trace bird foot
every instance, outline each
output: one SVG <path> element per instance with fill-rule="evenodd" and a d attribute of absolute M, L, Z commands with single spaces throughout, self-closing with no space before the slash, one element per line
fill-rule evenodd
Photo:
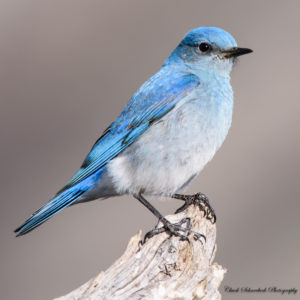
<path fill-rule="evenodd" d="M 175 213 L 179 213 L 183 211 L 189 207 L 190 205 L 194 205 L 198 206 L 200 210 L 204 213 L 204 217 L 206 217 L 206 219 L 210 220 L 213 225 L 216 221 L 216 215 L 213 208 L 210 205 L 208 197 L 202 193 L 198 192 L 200 193 L 198 193 L 194 195 L 187 195 L 175 194 L 171 197 L 177 199 L 179 199 L 185 201 L 184 205 L 177 209 Z"/>
<path fill-rule="evenodd" d="M 192 232 L 194 240 L 201 240 L 202 237 L 206 242 L 206 237 L 202 234 L 192 231 L 191 230 L 191 221 L 189 217 L 182 219 L 180 222 L 176 223 L 172 223 L 168 221 L 168 220 L 164 218 L 160 220 L 154 229 L 146 233 L 143 240 L 139 242 L 141 246 L 145 244 L 147 240 L 158 234 L 165 232 L 169 235 L 179 237 L 181 241 L 187 241 L 189 244 L 190 242 L 189 236 Z M 161 221 L 164 225 L 162 227 L 158 227 L 158 226 Z"/>

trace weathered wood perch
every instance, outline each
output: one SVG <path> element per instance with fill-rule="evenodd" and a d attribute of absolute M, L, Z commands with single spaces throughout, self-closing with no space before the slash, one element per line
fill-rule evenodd
<path fill-rule="evenodd" d="M 179 214 L 165 217 L 172 222 L 178 222 L 184 218 L 189 217 L 191 220 L 192 231 L 206 235 L 206 243 L 202 238 L 200 241 L 193 238 L 193 234 L 190 235 L 190 243 L 184 241 L 180 241 L 178 237 L 170 237 L 165 233 L 161 233 L 148 240 L 143 246 L 139 246 L 139 242 L 142 238 L 142 232 L 140 231 L 130 239 L 127 248 L 122 256 L 111 266 L 105 271 L 100 272 L 97 276 L 65 296 L 55 299 L 58 300 L 72 300 L 87 299 L 92 300 L 97 299 L 110 300 L 167 299 L 181 300 L 186 299 L 196 300 L 221 299 L 221 295 L 218 289 L 226 271 L 223 267 L 213 262 L 216 251 L 216 226 L 203 217 L 203 213 L 196 206 L 191 205 L 188 209 Z"/>

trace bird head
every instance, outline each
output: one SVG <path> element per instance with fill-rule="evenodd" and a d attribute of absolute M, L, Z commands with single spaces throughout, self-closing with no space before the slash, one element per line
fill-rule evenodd
<path fill-rule="evenodd" d="M 185 64 L 189 68 L 195 70 L 200 70 L 208 72 L 217 72 L 224 75 L 229 75 L 230 72 L 235 62 L 237 57 L 252 52 L 251 49 L 238 47 L 234 38 L 227 32 L 219 28 L 211 27 L 201 27 L 189 31 L 167 60 L 165 65 L 175 63 Z"/>

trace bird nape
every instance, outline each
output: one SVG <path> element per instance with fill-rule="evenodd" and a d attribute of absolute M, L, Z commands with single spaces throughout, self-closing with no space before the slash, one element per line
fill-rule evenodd
<path fill-rule="evenodd" d="M 155 229 L 146 234 L 145 239 L 163 231 L 179 237 L 183 240 L 189 240 L 189 220 L 185 219 L 176 224 L 169 223 L 146 199 L 147 195 L 161 195 L 182 200 L 186 203 L 175 212 L 179 212 L 192 204 L 198 205 L 208 219 L 215 223 L 216 216 L 205 195 L 201 193 L 191 196 L 179 194 L 197 175 L 212 158 L 225 139 L 231 125 L 233 105 L 233 94 L 230 82 L 230 73 L 237 57 L 252 52 L 249 48 L 239 48 L 234 38 L 227 32 L 219 28 L 209 27 L 200 27 L 190 31 L 168 57 L 160 70 L 150 78 L 138 89 L 116 121 L 108 127 L 94 145 L 78 171 L 65 186 L 48 203 L 38 210 L 19 227 L 15 231 L 18 236 L 26 234 L 40 225 L 64 208 L 74 204 L 126 194 L 132 195 L 150 210 L 163 224 L 163 228 Z"/>

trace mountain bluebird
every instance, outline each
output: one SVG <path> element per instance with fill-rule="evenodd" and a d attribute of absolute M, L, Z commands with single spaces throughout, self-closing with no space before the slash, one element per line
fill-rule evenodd
<path fill-rule="evenodd" d="M 71 179 L 48 203 L 38 210 L 16 230 L 17 236 L 24 235 L 43 223 L 59 211 L 71 205 L 97 199 L 127 194 L 132 195 L 148 208 L 162 222 L 163 227 L 154 230 L 148 234 L 148 238 L 162 230 L 188 241 L 186 232 L 181 223 L 173 224 L 164 218 L 144 197 L 148 195 L 165 196 L 184 200 L 185 204 L 176 211 L 181 211 L 191 204 L 198 204 L 211 221 L 215 222 L 215 215 L 205 195 L 200 193 L 190 196 L 177 194 L 189 184 L 212 158 L 223 142 L 231 125 L 233 105 L 233 92 L 230 83 L 230 73 L 237 57 L 252 52 L 249 48 L 238 48 L 235 39 L 227 32 L 219 28 L 201 27 L 188 32 L 184 38 L 163 64 L 162 68 L 138 89 L 116 121 L 111 124 L 93 146 L 79 170 Z"/>

